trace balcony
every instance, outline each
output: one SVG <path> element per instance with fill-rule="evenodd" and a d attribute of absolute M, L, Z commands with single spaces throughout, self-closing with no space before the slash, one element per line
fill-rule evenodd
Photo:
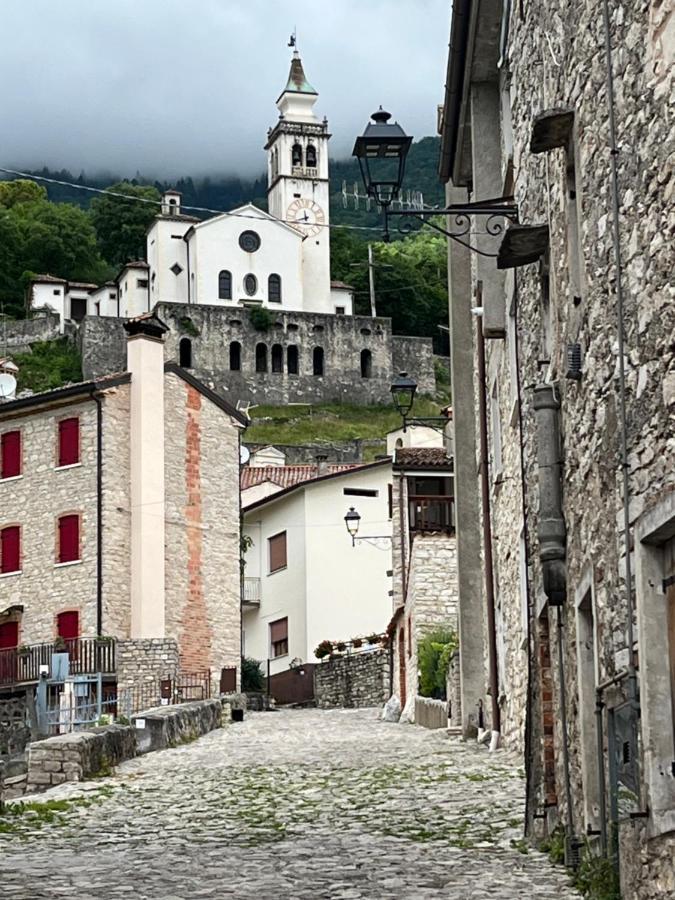
<path fill-rule="evenodd" d="M 115 654 L 115 641 L 92 638 L 78 638 L 66 641 L 66 651 L 58 649 L 53 642 L 27 645 L 22 647 L 0 650 L 0 686 L 7 686 L 35 682 L 40 679 L 40 666 L 47 666 L 51 677 L 52 656 L 56 653 L 68 653 L 70 675 L 94 674 L 99 673 L 111 675 L 116 673 Z"/>
<path fill-rule="evenodd" d="M 243 591 L 242 600 L 244 606 L 253 607 L 259 607 L 261 600 L 261 579 L 258 577 L 244 577 L 243 582 Z"/>
<path fill-rule="evenodd" d="M 435 533 L 455 534 L 454 496 L 430 496 L 410 495 L 409 500 L 409 520 L 411 533 Z"/>

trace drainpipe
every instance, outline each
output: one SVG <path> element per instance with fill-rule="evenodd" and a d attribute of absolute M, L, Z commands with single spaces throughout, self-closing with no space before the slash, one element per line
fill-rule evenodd
<path fill-rule="evenodd" d="M 102 458 L 102 402 L 100 397 L 93 388 L 91 396 L 96 404 L 97 428 L 96 440 L 97 444 L 97 472 L 96 476 L 97 492 L 97 530 L 96 537 L 97 557 L 96 570 L 97 574 L 96 587 L 96 636 L 102 636 L 103 598 L 103 555 L 102 551 L 103 535 L 103 478 L 102 471 L 103 467 Z"/>
<path fill-rule="evenodd" d="M 486 380 L 485 346 L 481 316 L 476 317 L 479 416 L 481 492 L 485 573 L 486 605 L 488 636 L 488 655 L 489 681 L 491 697 L 491 719 L 492 737 L 489 749 L 494 750 L 498 747 L 500 728 L 500 714 L 498 688 L 497 655 L 492 545 L 492 534 L 490 512 L 486 396 Z"/>
<path fill-rule="evenodd" d="M 403 603 L 405 605 L 407 585 L 406 560 L 406 545 L 405 524 L 404 501 L 404 476 L 401 472 L 398 477 L 399 479 L 399 517 L 400 539 L 401 563 L 402 593 Z"/>

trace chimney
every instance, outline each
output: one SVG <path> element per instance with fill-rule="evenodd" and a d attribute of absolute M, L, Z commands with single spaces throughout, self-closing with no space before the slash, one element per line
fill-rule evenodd
<path fill-rule="evenodd" d="M 317 475 L 321 476 L 326 474 L 328 470 L 327 459 L 328 459 L 327 455 L 321 454 L 316 455 L 317 471 Z"/>
<path fill-rule="evenodd" d="M 123 323 L 127 336 L 127 367 L 131 375 L 130 446 L 131 550 L 131 639 L 161 638 L 165 637 L 165 594 L 164 590 L 165 560 L 164 384 L 164 334 L 169 330 L 154 314 L 149 313 Z"/>

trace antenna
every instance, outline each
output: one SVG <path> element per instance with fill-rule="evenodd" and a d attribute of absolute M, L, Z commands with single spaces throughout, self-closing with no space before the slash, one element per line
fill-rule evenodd
<path fill-rule="evenodd" d="M 6 373 L 0 373 L 0 401 L 6 401 L 14 399 L 16 391 L 17 382 L 15 377 L 13 375 Z"/>

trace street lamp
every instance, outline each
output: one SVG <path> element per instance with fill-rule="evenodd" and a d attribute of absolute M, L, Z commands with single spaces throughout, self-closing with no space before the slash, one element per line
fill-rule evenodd
<path fill-rule="evenodd" d="M 352 540 L 352 544 L 354 547 L 357 533 L 358 533 L 361 517 L 354 507 L 351 506 L 344 518 L 347 530 Z"/>
<path fill-rule="evenodd" d="M 404 420 L 412 408 L 417 387 L 417 383 L 405 371 L 394 378 L 391 384 L 390 389 L 395 407 Z"/>
<path fill-rule="evenodd" d="M 358 160 L 365 189 L 368 196 L 373 197 L 382 210 L 384 222 L 384 241 L 390 240 L 388 221 L 390 215 L 402 216 L 405 220 L 398 228 L 403 234 L 412 231 L 414 218 L 421 224 L 427 224 L 440 233 L 485 256 L 497 258 L 498 253 L 490 253 L 471 245 L 468 237 L 472 231 L 471 217 L 485 217 L 485 233 L 493 237 L 502 236 L 505 230 L 504 219 L 516 224 L 518 220 L 518 209 L 511 196 L 483 200 L 471 203 L 453 204 L 445 208 L 395 208 L 391 205 L 399 197 L 404 177 L 406 158 L 413 140 L 397 122 L 390 123 L 391 115 L 380 107 L 372 116 L 363 134 L 356 139 L 353 154 Z M 443 228 L 431 217 L 447 216 L 448 228 Z"/>

